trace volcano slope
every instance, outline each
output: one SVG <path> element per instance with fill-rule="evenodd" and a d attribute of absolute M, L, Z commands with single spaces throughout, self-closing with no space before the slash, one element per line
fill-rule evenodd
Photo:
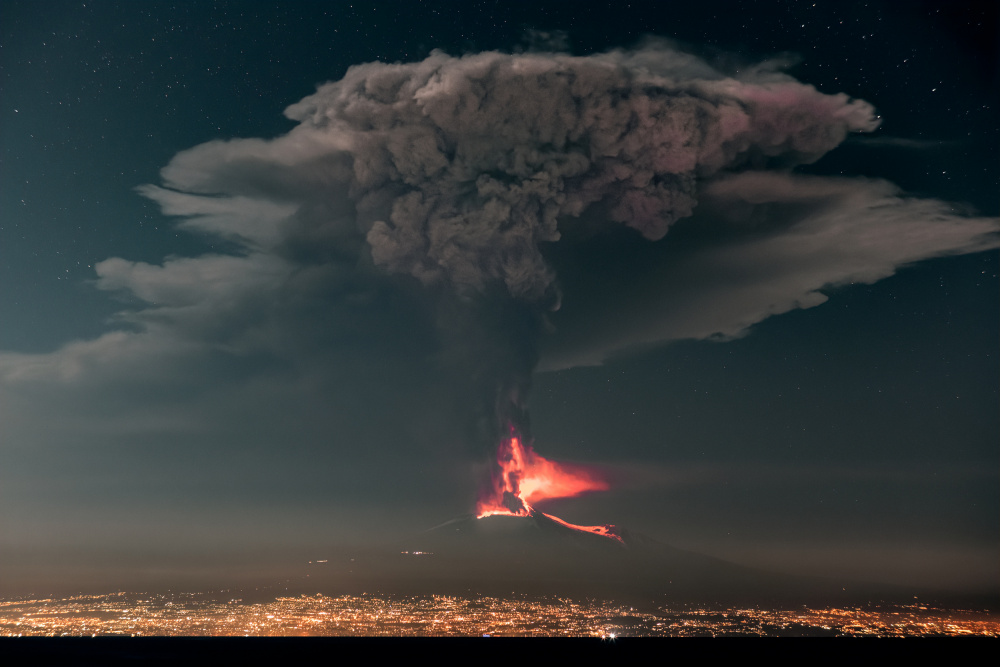
<path fill-rule="evenodd" d="M 410 595 L 556 595 L 574 597 L 595 597 L 648 603 L 653 600 L 711 605 L 753 604 L 769 606 L 861 602 L 873 599 L 906 599 L 916 591 L 892 586 L 786 575 L 751 568 L 693 552 L 678 549 L 628 529 L 613 528 L 617 537 L 608 537 L 567 526 L 537 511 L 528 516 L 494 516 L 478 519 L 472 515 L 459 517 L 380 549 L 354 553 L 350 560 L 331 561 L 325 574 L 311 579 L 313 585 L 325 584 L 331 591 Z"/>

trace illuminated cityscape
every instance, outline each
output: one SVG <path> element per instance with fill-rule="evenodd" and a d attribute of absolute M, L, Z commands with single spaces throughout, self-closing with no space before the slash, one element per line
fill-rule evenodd
<path fill-rule="evenodd" d="M 409 597 L 300 595 L 259 603 L 209 594 L 117 594 L 83 595 L 59 599 L 13 599 L 0 602 L 0 636 L 353 636 L 384 637 L 447 636 L 549 636 L 613 638 L 621 637 L 816 636 L 1000 636 L 1000 618 L 993 611 L 965 609 L 948 610 L 914 602 L 906 605 L 874 604 L 863 607 L 785 609 L 735 608 L 717 609 L 684 605 L 641 609 L 609 601 L 567 599 L 562 597 L 501 599 L 495 597 L 467 598 L 443 596 Z"/>

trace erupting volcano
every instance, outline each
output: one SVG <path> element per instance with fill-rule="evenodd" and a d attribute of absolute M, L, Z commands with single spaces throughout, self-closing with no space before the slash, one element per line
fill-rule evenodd
<path fill-rule="evenodd" d="M 623 542 L 615 525 L 583 526 L 571 524 L 557 517 L 534 510 L 531 503 L 547 499 L 571 497 L 587 492 L 607 490 L 609 484 L 581 466 L 571 466 L 555 463 L 535 453 L 530 443 L 526 443 L 513 425 L 508 425 L 508 436 L 501 439 L 496 451 L 496 464 L 492 469 L 490 482 L 481 492 L 477 505 L 477 519 L 497 515 L 530 517 L 541 515 L 571 529 L 592 533 Z"/>

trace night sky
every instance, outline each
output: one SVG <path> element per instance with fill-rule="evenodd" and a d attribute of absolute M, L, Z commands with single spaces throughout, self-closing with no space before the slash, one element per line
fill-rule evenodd
<path fill-rule="evenodd" d="M 49 2 L 7 1 L 0 13 L 0 594 L 121 586 L 191 586 L 265 573 L 351 545 L 378 544 L 470 512 L 494 444 L 486 406 L 516 377 L 538 452 L 551 459 L 595 465 L 611 483 L 610 491 L 551 502 L 543 509 L 580 524 L 614 523 L 682 548 L 769 569 L 984 592 L 1000 586 L 1000 402 L 998 255 L 998 10 L 994 3 L 872 2 L 589 3 Z"/>

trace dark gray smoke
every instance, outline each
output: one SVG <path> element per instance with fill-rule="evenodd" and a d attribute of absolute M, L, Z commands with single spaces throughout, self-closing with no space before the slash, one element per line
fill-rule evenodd
<path fill-rule="evenodd" d="M 446 282 L 461 290 L 480 290 L 491 282 L 501 282 L 514 298 L 536 301 L 552 297 L 553 277 L 539 251 L 539 244 L 560 240 L 559 226 L 601 201 L 612 221 L 634 228 L 650 241 L 663 238 L 673 221 L 690 215 L 696 203 L 697 181 L 756 156 L 782 156 L 797 161 L 812 161 L 839 144 L 850 131 L 871 131 L 878 124 L 868 103 L 823 94 L 784 75 L 758 69 L 738 78 L 726 78 L 695 59 L 660 46 L 644 50 L 583 57 L 554 54 L 509 55 L 491 52 L 457 59 L 438 52 L 419 64 L 362 64 L 287 110 L 288 116 L 322 135 L 335 136 L 353 160 L 350 187 L 375 262 L 394 272 L 409 273 L 426 283 Z"/>
<path fill-rule="evenodd" d="M 375 263 L 392 271 L 479 295 L 500 283 L 512 299 L 553 307 L 558 305 L 554 276 L 541 255 L 540 245 L 560 240 L 560 228 L 595 204 L 603 205 L 610 220 L 633 228 L 650 240 L 660 240 L 675 221 L 693 213 L 699 180 L 753 158 L 781 156 L 794 161 L 812 161 L 839 144 L 850 131 L 873 130 L 877 124 L 869 104 L 819 92 L 774 72 L 754 71 L 741 78 L 726 78 L 696 60 L 660 46 L 637 52 L 619 52 L 598 56 L 480 54 L 456 59 L 439 52 L 421 63 L 359 66 L 287 110 L 287 115 L 313 131 L 338 138 L 352 159 L 350 190 Z M 478 349 L 477 341 L 490 340 L 490 350 L 479 350 L 468 360 L 470 373 L 497 394 L 496 423 L 501 432 L 510 420 L 529 438 L 524 402 L 536 357 L 536 332 L 515 309 L 491 299 L 488 312 L 472 318 L 479 327 L 460 347 Z"/>
<path fill-rule="evenodd" d="M 868 102 L 823 93 L 779 71 L 780 62 L 724 73 L 659 41 L 634 50 L 579 57 L 559 53 L 447 55 L 438 51 L 420 63 L 358 65 L 285 111 L 298 125 L 284 137 L 208 143 L 177 155 L 162 172 L 166 188 L 147 186 L 141 191 L 162 204 L 166 213 L 187 216 L 186 227 L 236 240 L 246 255 L 240 271 L 257 276 L 261 266 L 275 276 L 273 297 L 257 289 L 252 298 L 279 302 L 276 312 L 301 301 L 296 285 L 336 297 L 342 320 L 352 315 L 338 304 L 374 304 L 387 276 L 418 278 L 437 305 L 442 334 L 456 368 L 469 379 L 471 394 L 483 395 L 500 420 L 527 421 L 523 406 L 547 312 L 560 308 L 560 287 L 544 252 L 572 246 L 569 236 L 596 223 L 651 242 L 661 240 L 676 221 L 692 216 L 701 198 L 715 197 L 715 206 L 735 206 L 755 220 L 759 206 L 777 211 L 798 187 L 788 174 L 771 169 L 817 160 L 854 132 L 874 131 L 879 122 Z M 671 270 L 685 273 L 680 280 L 653 266 L 618 313 L 617 294 L 600 307 L 609 317 L 574 311 L 581 331 L 594 331 L 594 346 L 585 336 L 566 363 L 600 361 L 607 349 L 680 337 L 732 336 L 770 314 L 821 303 L 820 287 L 853 280 L 871 281 L 892 273 L 898 265 L 930 256 L 981 249 L 995 222 L 954 217 L 949 235 L 936 233 L 941 221 L 908 200 L 873 199 L 878 183 L 845 180 L 839 185 L 848 195 L 789 208 L 787 220 L 712 255 L 708 247 Z M 98 265 L 103 285 L 155 294 L 162 305 L 179 292 L 145 284 L 143 276 L 166 275 L 119 260 Z M 740 176 L 762 171 L 777 175 L 762 182 L 763 192 L 725 199 L 712 184 L 755 183 Z M 185 319 L 200 311 L 187 302 L 174 306 L 168 316 Z M 270 340 L 286 330 L 271 323 L 264 337 L 241 336 L 240 342 Z M 163 326 L 164 306 L 136 315 Z M 677 285 L 692 285 L 698 302 L 687 306 Z M 809 228 L 812 246 L 786 239 Z M 663 320 L 692 323 L 689 328 L 665 327 Z M 872 212 L 896 210 L 890 221 Z M 239 285 L 244 278 L 227 276 L 228 284 Z"/>
<path fill-rule="evenodd" d="M 163 172 L 168 187 L 195 192 L 232 192 L 234 178 L 249 196 L 289 197 L 319 196 L 330 218 L 317 224 L 341 229 L 322 238 L 345 247 L 355 233 L 363 234 L 375 263 L 393 272 L 413 275 L 426 284 L 448 284 L 461 293 L 480 292 L 490 283 L 502 284 L 512 297 L 557 306 L 553 277 L 538 246 L 560 240 L 560 228 L 596 204 L 603 206 L 608 219 L 629 226 L 651 240 L 661 239 L 676 220 L 690 215 L 696 204 L 698 181 L 735 166 L 779 157 L 786 163 L 813 161 L 840 143 L 852 131 L 871 131 L 879 124 L 869 104 L 841 95 L 827 95 L 765 66 L 727 77 L 696 58 L 658 43 L 642 49 L 582 57 L 550 53 L 517 55 L 485 53 L 456 58 L 437 52 L 422 62 L 401 64 L 370 63 L 352 67 L 342 80 L 321 85 L 316 93 L 289 107 L 285 115 L 301 123 L 288 136 L 269 144 L 208 144 L 179 155 Z M 265 167 L 266 184 L 246 178 Z M 160 200 L 163 190 L 147 189 L 146 193 Z"/>

